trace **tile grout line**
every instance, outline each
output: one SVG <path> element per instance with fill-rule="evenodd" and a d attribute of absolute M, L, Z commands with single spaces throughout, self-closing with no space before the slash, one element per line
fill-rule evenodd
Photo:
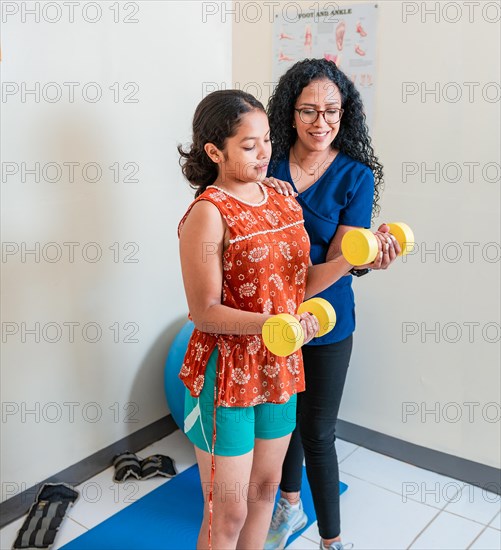
<path fill-rule="evenodd" d="M 410 498 L 409 499 L 416 503 L 424 505 L 437 510 L 437 512 L 433 518 L 421 529 L 414 538 L 409 545 L 406 550 L 410 550 L 412 546 L 418 539 L 426 530 L 438 517 L 445 509 L 450 502 L 446 502 L 442 508 L 437 508 Z M 396 495 L 401 496 L 399 493 L 378 485 L 367 480 L 353 476 L 358 479 Z M 312 542 L 317 543 L 318 541 L 313 540 L 306 536 L 307 535 L 302 535 L 303 537 Z M 488 526 L 478 522 L 474 522 L 484 527 L 484 529 L 480 532 L 483 532 Z M 459 490 L 454 494 L 454 498 L 460 492 Z M 349 475 L 354 475 L 347 472 L 343 472 Z M 491 521 L 498 515 L 496 514 Z M 465 519 L 470 519 L 468 518 L 462 518 Z"/>
<path fill-rule="evenodd" d="M 409 545 L 406 550 L 410 550 L 411 549 L 413 545 L 426 530 L 438 517 L 442 512 L 442 510 L 439 510 L 435 516 L 428 522 L 414 538 Z"/>
<path fill-rule="evenodd" d="M 87 531 L 88 531 L 92 528 L 87 527 L 78 521 L 73 518 L 69 516 L 66 518 L 72 521 L 83 528 Z M 107 517 L 106 519 L 108 519 Z M 105 521 L 104 519 L 103 521 Z"/>
<path fill-rule="evenodd" d="M 417 501 L 409 497 L 411 501 L 428 507 L 437 510 L 437 514 L 431 519 L 415 537 L 411 542 L 407 549 L 409 550 L 414 543 L 435 520 L 444 510 L 449 503 L 450 502 L 445 503 L 442 508 L 438 508 L 422 502 Z M 402 495 L 392 490 L 379 485 L 349 473 L 340 471 L 340 473 L 344 473 L 364 482 L 384 490 L 398 496 L 402 496 Z M 306 539 L 316 544 L 320 541 L 318 541 L 310 538 L 304 534 L 300 536 L 302 536 Z M 459 488 L 453 498 L 460 492 Z M 479 525 L 486 527 L 485 525 L 480 523 Z M 496 517 L 495 515 L 491 521 Z M 317 523 L 316 521 L 312 526 Z"/>
<path fill-rule="evenodd" d="M 341 460 L 339 461 L 338 459 L 338 465 L 339 465 L 343 462 L 348 458 L 353 455 L 356 451 L 360 449 L 360 446 L 358 446 L 349 453 Z M 337 453 L 337 450 L 336 451 Z"/>
<path fill-rule="evenodd" d="M 501 530 L 495 527 L 491 526 L 491 525 L 497 517 L 499 515 L 501 515 L 501 509 L 500 509 L 497 514 L 494 515 L 494 516 L 487 525 L 487 526 L 497 530 Z"/>
<path fill-rule="evenodd" d="M 302 538 L 309 542 L 310 542 L 314 543 L 318 545 L 318 541 L 313 540 L 303 534 L 295 540 L 298 541 Z M 287 548 L 287 547 L 288 546 L 284 547 Z"/>
<path fill-rule="evenodd" d="M 318 544 L 320 541 L 312 539 L 311 539 L 305 535 L 300 535 L 304 538 L 309 542 L 313 542 L 314 544 Z"/>
<path fill-rule="evenodd" d="M 454 480 L 459 483 L 463 483 L 463 486 L 455 492 L 452 498 L 447 501 L 441 508 L 416 500 L 411 497 L 407 497 L 413 502 L 424 505 L 437 510 L 437 514 L 431 519 L 415 537 L 411 542 L 407 550 L 409 550 L 417 540 L 425 531 L 451 503 L 454 498 L 463 491 L 467 484 L 458 480 Z M 479 534 L 471 544 L 486 530 L 498 515 L 498 512 L 491 518 L 487 524 L 469 517 L 463 516 L 454 512 L 448 512 L 448 513 L 457 517 L 471 521 L 483 527 L 483 528 Z M 374 486 L 396 495 L 402 496 L 402 494 L 370 481 L 359 477 L 348 472 L 342 471 L 340 470 L 340 474 L 343 473 L 370 484 Z M 361 447 L 357 445 L 357 448 L 352 451 L 339 462 L 340 465 Z M 316 544 L 319 542 L 303 534 L 302 537 Z"/>
<path fill-rule="evenodd" d="M 483 533 L 487 530 L 488 526 L 485 526 L 478 534 L 469 544 L 466 549 L 467 550 L 469 550 L 474 543 L 478 540 Z"/>
<path fill-rule="evenodd" d="M 446 510 L 441 510 L 448 514 L 473 522 L 485 527 L 490 527 L 490 523 L 484 523 L 481 521 L 473 519 L 470 517 L 464 516 L 457 513 Z M 493 529 L 497 530 L 499 530 L 494 527 Z"/>
<path fill-rule="evenodd" d="M 403 495 L 394 490 L 388 488 L 383 486 L 350 473 L 343 471 L 339 472 L 353 477 L 357 479 L 384 490 L 398 496 L 402 497 Z M 410 496 L 406 498 L 410 501 L 442 511 L 449 502 L 446 502 L 442 507 L 436 506 L 414 499 Z M 453 495 L 456 496 L 457 492 Z"/>
<path fill-rule="evenodd" d="M 319 542 L 320 541 L 316 540 L 310 538 L 304 534 L 300 536 L 302 537 L 309 541 L 313 543 L 318 544 Z M 317 520 L 309 527 L 310 529 L 313 525 L 317 525 L 318 528 Z"/>
<path fill-rule="evenodd" d="M 501 511 L 501 509 L 495 512 L 494 516 L 487 522 L 485 523 L 467 516 L 461 515 L 460 513 L 454 512 L 447 510 L 447 508 L 451 503 L 454 504 L 453 500 L 457 497 L 459 493 L 456 493 L 453 498 L 448 501 L 443 510 L 449 514 L 480 524 L 484 526 L 489 526 L 494 520 Z M 461 494 L 462 494 L 468 484 L 465 484 L 461 490 Z M 497 503 L 492 504 L 498 504 Z"/>
<path fill-rule="evenodd" d="M 501 528 L 493 527 L 495 526 L 491 525 L 499 514 L 501 517 L 501 510 L 499 513 L 494 516 L 494 517 L 488 525 L 488 527 L 490 527 L 500 532 Z"/>
<path fill-rule="evenodd" d="M 411 550 L 412 546 L 426 530 L 438 517 L 438 516 L 444 512 L 446 507 L 450 504 L 449 500 L 443 507 L 430 521 L 412 541 L 408 548 L 405 550 Z M 488 526 L 473 520 L 469 520 L 484 527 L 481 531 L 482 533 Z M 468 518 L 464 518 L 461 516 L 456 515 L 458 514 L 452 514 L 463 519 L 470 519 Z M 462 487 L 461 492 L 463 491 L 466 484 Z M 454 498 L 459 493 L 455 493 Z M 475 541 L 471 541 L 473 542 L 469 544 L 471 545 Z"/>

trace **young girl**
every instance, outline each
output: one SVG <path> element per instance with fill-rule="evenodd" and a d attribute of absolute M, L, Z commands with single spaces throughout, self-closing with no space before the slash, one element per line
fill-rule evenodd
<path fill-rule="evenodd" d="M 193 143 L 187 152 L 179 146 L 185 176 L 198 193 L 179 225 L 181 264 L 189 310 L 195 326 L 180 374 L 187 388 L 185 404 L 185 432 L 194 444 L 205 498 L 204 516 L 196 548 L 263 548 L 271 516 L 283 460 L 295 422 L 296 393 L 305 390 L 301 351 L 284 358 L 275 356 L 265 348 L 261 334 L 263 325 L 271 316 L 282 312 L 295 314 L 299 305 L 343 276 L 353 267 L 342 258 L 313 267 L 309 263 L 309 239 L 305 230 L 301 209 L 294 198 L 282 195 L 262 185 L 271 155 L 268 120 L 262 104 L 249 94 L 235 90 L 210 93 L 197 107 L 193 122 Z M 318 332 L 318 322 L 313 315 L 298 315 L 307 342 Z"/>

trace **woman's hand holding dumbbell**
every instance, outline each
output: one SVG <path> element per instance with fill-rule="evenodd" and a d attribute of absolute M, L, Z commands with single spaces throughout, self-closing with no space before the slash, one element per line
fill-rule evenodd
<path fill-rule="evenodd" d="M 357 269 L 363 269 L 367 268 L 375 270 L 386 270 L 391 264 L 401 253 L 401 248 L 399 243 L 395 237 L 390 232 L 390 228 L 388 224 L 381 224 L 379 228 L 374 233 L 378 240 L 378 252 L 376 257 L 372 263 L 368 263 L 364 265 L 356 266 Z"/>
<path fill-rule="evenodd" d="M 414 244 L 414 236 L 412 231 L 409 226 L 401 222 L 389 224 L 382 224 L 379 228 L 377 232 L 373 233 L 366 229 L 356 229 L 348 231 L 343 237 L 341 244 L 341 248 L 343 255 L 347 261 L 358 268 L 386 269 L 397 256 L 404 255 L 411 251 Z"/>
<path fill-rule="evenodd" d="M 304 313 L 292 315 L 300 322 L 304 335 L 303 345 L 311 341 L 318 333 L 320 329 L 320 325 L 319 321 L 315 315 L 309 312 L 304 312 Z"/>

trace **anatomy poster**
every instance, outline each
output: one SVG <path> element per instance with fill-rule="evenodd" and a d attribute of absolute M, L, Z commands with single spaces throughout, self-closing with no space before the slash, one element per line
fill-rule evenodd
<path fill-rule="evenodd" d="M 323 58 L 334 61 L 339 68 L 353 81 L 360 93 L 365 107 L 368 125 L 371 126 L 374 102 L 377 14 L 377 4 L 358 4 L 342 5 L 326 2 L 323 8 L 321 2 L 312 4 L 311 8 L 300 11 L 296 9 L 284 10 L 275 16 L 273 38 L 273 82 L 278 82 L 279 77 L 297 61 L 307 58 Z"/>

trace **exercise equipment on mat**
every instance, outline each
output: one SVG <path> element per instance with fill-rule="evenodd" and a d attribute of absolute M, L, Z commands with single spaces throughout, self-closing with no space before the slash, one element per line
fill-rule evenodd
<path fill-rule="evenodd" d="M 51 483 L 46 483 L 41 488 L 37 495 L 35 501 L 30 508 L 29 512 L 18 533 L 12 548 L 16 550 L 19 549 L 49 549 L 53 544 L 59 529 L 69 509 L 77 499 L 80 494 L 72 487 L 64 483 L 53 484 Z"/>
<path fill-rule="evenodd" d="M 177 474 L 173 460 L 169 456 L 158 454 L 152 455 L 144 459 L 139 458 L 137 455 L 129 451 L 125 451 L 117 455 L 113 459 L 113 465 L 115 469 L 113 480 L 118 483 L 122 483 L 131 477 L 141 480 L 148 479 L 157 475 L 170 478 Z"/>

